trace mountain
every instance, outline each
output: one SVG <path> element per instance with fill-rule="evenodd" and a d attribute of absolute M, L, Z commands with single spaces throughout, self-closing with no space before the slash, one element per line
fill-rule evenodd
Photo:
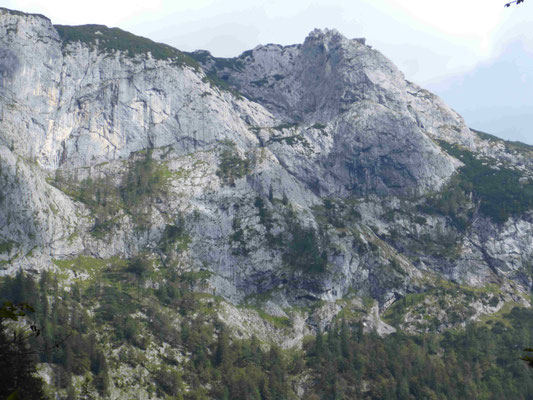
<path fill-rule="evenodd" d="M 37 304 L 37 320 L 43 327 L 42 345 L 59 342 L 71 331 L 66 347 L 55 355 L 41 354 L 42 372 L 52 392 L 63 398 L 165 398 L 318 398 L 342 389 L 343 398 L 382 398 L 391 384 L 396 392 L 444 393 L 442 388 L 379 379 L 370 355 L 353 360 L 357 374 L 330 365 L 321 344 L 326 331 L 330 352 L 337 334 L 350 356 L 373 346 L 404 346 L 404 340 L 441 375 L 455 373 L 435 360 L 438 345 L 470 358 L 471 349 L 445 335 L 468 324 L 481 336 L 488 325 L 496 332 L 529 314 L 533 223 L 533 148 L 469 129 L 462 118 L 434 95 L 411 82 L 387 59 L 360 39 L 347 39 L 335 30 L 313 30 L 301 45 L 261 45 L 232 59 L 215 58 L 204 50 L 188 53 L 103 25 L 55 26 L 45 17 L 0 8 L 0 185 L 0 261 L 3 298 Z M 449 383 L 451 398 L 494 392 L 482 372 L 461 388 Z M 516 356 L 510 392 L 516 394 L 533 384 Z M 318 385 L 322 363 L 338 373 L 339 385 Z M 479 355 L 462 362 L 446 360 L 446 366 L 469 369 Z M 498 336 L 501 353 L 510 345 L 508 336 Z M 422 369 L 415 363 L 405 371 L 416 376 Z"/>

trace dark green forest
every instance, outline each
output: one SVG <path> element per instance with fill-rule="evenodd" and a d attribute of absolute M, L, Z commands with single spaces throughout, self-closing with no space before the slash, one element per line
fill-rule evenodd
<path fill-rule="evenodd" d="M 149 273 L 149 266 L 136 259 L 126 262 L 119 260 L 105 267 L 98 283 L 88 285 L 75 283 L 67 290 L 59 285 L 57 275 L 43 273 L 37 282 L 27 275 L 20 273 L 13 278 L 3 278 L 1 286 L 2 301 L 25 302 L 34 305 L 35 312 L 29 317 L 41 330 L 39 337 L 30 337 L 27 342 L 35 352 L 36 361 L 50 363 L 57 367 L 55 387 L 66 389 L 66 399 L 83 398 L 83 390 L 88 394 L 92 389 L 104 397 L 109 393 L 111 382 L 109 352 L 124 345 L 120 359 L 131 365 L 142 365 L 150 370 L 153 394 L 174 399 L 248 399 L 267 400 L 295 398 L 295 384 L 305 376 L 306 399 L 530 399 L 533 392 L 533 373 L 520 358 L 524 348 L 533 343 L 533 310 L 514 308 L 508 313 L 483 323 L 469 324 L 466 328 L 421 335 L 393 334 L 383 338 L 376 335 L 364 333 L 362 323 L 337 319 L 327 331 L 306 339 L 302 350 L 283 350 L 275 346 L 267 346 L 256 339 L 235 339 L 215 314 L 217 298 L 205 299 L 190 290 L 192 282 L 200 278 L 191 274 L 174 275 L 157 289 L 142 288 L 139 284 Z M 157 365 L 152 365 L 143 354 L 150 341 L 166 342 L 190 357 L 181 362 L 170 356 Z M 88 376 L 81 394 L 76 394 L 72 384 L 74 376 Z M 170 307 L 180 313 L 180 327 L 174 326 L 167 311 Z M 140 310 L 148 317 L 142 320 L 134 315 Z M 100 334 L 109 326 L 105 342 Z M 52 351 L 39 351 L 57 345 Z M 95 311 L 91 315 L 86 311 L 90 307 Z"/>

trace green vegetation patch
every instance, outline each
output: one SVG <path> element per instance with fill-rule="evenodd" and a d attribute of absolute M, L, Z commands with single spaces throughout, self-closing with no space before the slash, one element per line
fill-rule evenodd
<path fill-rule="evenodd" d="M 245 233 L 243 228 L 241 225 L 241 221 L 239 218 L 235 217 L 232 222 L 232 226 L 233 232 L 229 237 L 229 243 L 232 248 L 231 251 L 233 255 L 237 255 L 246 256 L 249 252 L 247 247 L 247 243 L 245 237 Z"/>
<path fill-rule="evenodd" d="M 442 322 L 449 325 L 456 325 L 466 320 L 475 313 L 471 305 L 472 302 L 478 301 L 485 305 L 495 307 L 501 300 L 498 287 L 491 285 L 479 288 L 462 285 L 458 285 L 444 280 L 439 280 L 434 287 L 424 292 L 407 294 L 406 296 L 397 301 L 383 313 L 383 319 L 391 325 L 400 329 L 408 312 L 416 319 L 420 320 L 420 316 L 425 322 L 419 328 L 423 330 L 428 329 L 432 331 L 436 330 Z M 440 321 L 432 315 L 436 310 L 446 310 L 446 316 L 443 321 Z M 510 310 L 509 305 L 505 304 L 504 309 Z M 420 325 L 416 320 L 414 325 Z M 491 318 L 491 315 L 484 318 Z"/>
<path fill-rule="evenodd" d="M 189 56 L 201 64 L 205 64 L 210 61 L 214 63 L 214 70 L 219 71 L 226 69 L 241 71 L 244 66 L 244 62 L 241 60 L 246 57 L 244 54 L 238 57 L 234 58 L 222 58 L 214 57 L 207 51 L 197 51 L 190 53 L 185 53 Z"/>
<path fill-rule="evenodd" d="M 79 256 L 73 259 L 65 260 L 54 259 L 53 263 L 60 268 L 80 272 L 88 273 L 91 278 L 95 278 L 100 275 L 106 267 L 110 267 L 117 268 L 126 266 L 127 261 L 117 257 L 113 257 L 108 259 L 101 259 L 85 256 Z"/>
<path fill-rule="evenodd" d="M 216 174 L 226 185 L 235 186 L 235 181 L 244 177 L 251 172 L 251 163 L 249 159 L 245 158 L 241 158 L 234 146 L 230 146 L 221 152 L 219 165 Z"/>
<path fill-rule="evenodd" d="M 213 272 L 206 270 L 200 270 L 198 271 L 188 271 L 181 273 L 179 279 L 185 282 L 192 284 L 198 281 L 203 281 L 207 280 L 211 277 L 213 276 Z"/>
<path fill-rule="evenodd" d="M 225 69 L 230 69 L 239 71 L 243 69 L 244 64 L 240 58 L 218 58 L 214 57 L 207 51 L 198 51 L 190 53 L 183 53 L 185 54 L 199 63 L 205 66 L 210 61 L 214 62 L 214 71 L 210 71 L 204 70 L 206 75 L 203 79 L 204 83 L 208 83 L 212 86 L 231 93 L 238 99 L 242 99 L 244 95 L 238 91 L 235 87 L 231 86 L 226 79 L 221 79 L 216 72 Z"/>
<path fill-rule="evenodd" d="M 293 268 L 305 271 L 313 274 L 322 273 L 326 270 L 328 261 L 327 251 L 320 249 L 317 233 L 315 229 L 302 226 L 297 223 L 290 225 L 290 239 L 288 242 L 286 250 L 283 255 L 283 261 L 288 265 Z"/>
<path fill-rule="evenodd" d="M 477 136 L 484 140 L 497 143 L 503 143 L 507 151 L 510 152 L 514 151 L 522 153 L 526 153 L 530 154 L 533 153 L 533 146 L 519 141 L 509 141 L 505 140 L 493 135 L 477 130 L 471 129 Z"/>
<path fill-rule="evenodd" d="M 57 351 L 38 353 L 41 361 L 53 364 L 57 379 L 53 381 L 53 393 L 73 393 L 72 398 L 77 398 L 83 390 L 97 393 L 103 398 L 108 398 L 110 385 L 121 388 L 122 378 L 109 373 L 111 368 L 133 367 L 133 374 L 150 393 L 151 382 L 158 383 L 153 388 L 153 396 L 178 398 L 186 400 L 213 398 L 222 399 L 248 399 L 275 398 L 284 399 L 295 398 L 291 387 L 292 375 L 300 372 L 303 362 L 299 353 L 298 369 L 293 369 L 293 358 L 274 346 L 264 351 L 258 339 L 242 340 L 232 338 L 223 323 L 217 319 L 213 309 L 217 299 L 191 292 L 186 279 L 174 270 L 155 288 L 144 288 L 142 297 L 130 295 L 137 283 L 116 275 L 123 285 L 97 280 L 91 286 L 83 287 L 74 284 L 69 292 L 60 289 L 52 276 L 47 274 L 42 284 L 36 285 L 32 278 L 22 274 L 2 282 L 0 293 L 13 301 L 28 301 L 38 310 L 35 319 L 38 326 L 45 326 L 41 335 L 42 342 L 31 343 L 33 349 L 39 349 L 42 343 L 53 343 L 57 339 L 66 337 Z M 150 347 L 163 348 L 163 342 L 171 345 L 164 354 L 152 357 L 145 351 Z M 83 310 L 96 302 L 97 306 L 90 314 Z M 86 377 L 86 388 L 80 387 L 81 377 Z M 132 266 L 137 262 L 132 259 L 127 265 Z"/>
<path fill-rule="evenodd" d="M 440 144 L 447 153 L 462 161 L 465 165 L 459 169 L 459 173 L 453 177 L 448 186 L 436 197 L 427 202 L 426 212 L 434 212 L 451 216 L 456 222 L 459 227 L 465 227 L 467 218 L 465 213 L 469 196 L 472 192 L 474 201 L 479 202 L 480 212 L 487 217 L 498 223 L 503 223 L 511 216 L 520 215 L 533 208 L 533 186 L 529 183 L 521 183 L 520 180 L 523 176 L 519 171 L 503 166 L 496 167 L 493 161 L 486 159 L 479 159 L 471 152 L 454 145 L 441 141 Z"/>
<path fill-rule="evenodd" d="M 416 293 L 414 294 L 408 294 L 400 300 L 396 302 L 390 307 L 387 309 L 383 315 L 383 320 L 393 326 L 397 327 L 403 322 L 405 315 L 409 308 L 415 305 L 421 304 L 429 293 Z"/>
<path fill-rule="evenodd" d="M 87 205 L 94 216 L 96 222 L 90 234 L 97 238 L 105 238 L 121 218 L 121 210 L 134 216 L 134 220 L 138 227 L 142 228 L 148 225 L 149 221 L 145 206 L 158 197 L 164 197 L 167 193 L 169 180 L 178 174 L 170 171 L 165 163 L 155 161 L 152 156 L 153 150 L 149 149 L 138 153 L 135 159 L 128 162 L 128 168 L 121 178 L 119 185 L 115 184 L 111 176 L 95 178 L 89 177 L 80 182 L 71 179 L 58 170 L 52 184 L 71 197 Z"/>
<path fill-rule="evenodd" d="M 353 201 L 349 199 L 340 200 L 332 198 L 323 198 L 323 205 L 318 205 L 313 207 L 314 214 L 318 221 L 324 224 L 333 226 L 334 228 L 342 230 L 351 227 L 361 220 L 361 215 L 357 208 L 357 201 Z"/>
<path fill-rule="evenodd" d="M 250 84 L 257 87 L 261 87 L 267 85 L 268 83 L 268 78 L 266 77 L 263 78 L 255 81 L 251 81 Z"/>
<path fill-rule="evenodd" d="M 214 58 L 216 71 L 217 70 L 229 69 L 237 71 L 242 71 L 244 67 L 244 64 L 242 60 L 243 59 L 237 58 Z"/>
<path fill-rule="evenodd" d="M 180 215 L 177 219 L 176 223 L 172 225 L 166 225 L 159 243 L 159 247 L 163 253 L 167 254 L 173 250 L 180 252 L 186 251 L 191 241 L 191 238 L 185 227 L 185 222 L 183 216 Z"/>
<path fill-rule="evenodd" d="M 303 135 L 299 134 L 284 136 L 277 134 L 270 137 L 267 144 L 276 143 L 286 144 L 292 146 L 300 144 L 309 150 L 310 144 L 306 138 Z M 300 125 L 296 123 L 284 123 L 270 128 L 278 132 L 282 132 L 285 130 L 289 130 L 297 128 Z"/>
<path fill-rule="evenodd" d="M 210 73 L 206 73 L 206 76 L 201 80 L 205 83 L 209 83 L 211 87 L 217 88 L 223 90 L 232 94 L 235 98 L 239 99 L 243 99 L 244 95 L 237 90 L 226 81 L 219 78 L 216 74 Z"/>
<path fill-rule="evenodd" d="M 172 176 L 172 172 L 168 169 L 164 163 L 155 162 L 152 157 L 153 149 L 147 149 L 144 158 L 139 159 L 130 164 L 127 173 L 123 177 L 120 190 L 120 195 L 126 207 L 131 210 L 137 207 L 147 199 L 166 194 L 168 181 Z"/>
<path fill-rule="evenodd" d="M 50 392 L 65 398 L 84 398 L 83 392 L 109 399 L 111 389 L 119 390 L 134 379 L 153 397 L 189 400 L 208 399 L 256 400 L 297 398 L 294 389 L 305 376 L 304 392 L 298 398 L 315 399 L 529 399 L 533 390 L 533 373 L 521 359 L 522 350 L 533 343 L 533 310 L 515 307 L 501 312 L 498 318 L 441 333 L 407 335 L 401 332 L 382 337 L 374 333 L 366 334 L 360 322 L 337 318 L 326 331 L 306 338 L 302 350 L 285 350 L 259 342 L 255 337 L 244 340 L 236 338 L 213 311 L 218 299 L 192 292 L 189 284 L 178 271 L 168 270 L 157 286 L 143 288 L 142 296 L 131 296 L 138 282 L 126 278 L 127 270 L 137 262 L 131 259 L 127 266 L 120 267 L 113 281 L 101 280 L 84 287 L 74 282 L 68 291 L 60 286 L 56 276 L 43 272 L 37 281 L 22 272 L 13 277 L 4 277 L 0 282 L 1 301 L 30 303 L 36 311 L 30 317 L 41 330 L 39 336 L 29 338 L 28 343 L 38 361 L 54 366 Z M 282 328 L 290 326 L 286 320 L 263 314 L 264 319 Z M 424 299 L 413 294 L 405 302 L 416 305 Z M 474 289 L 473 293 L 483 296 L 484 290 Z M 121 372 L 129 368 L 127 381 Z M 81 259 L 81 265 L 93 262 Z M 44 348 L 54 348 L 54 351 L 40 351 Z"/>
<path fill-rule="evenodd" d="M 270 138 L 268 143 L 278 143 L 287 144 L 291 146 L 293 146 L 299 143 L 300 143 L 305 147 L 309 147 L 309 144 L 305 137 L 301 135 L 294 135 L 290 136 L 285 136 L 283 137 L 279 136 L 275 136 Z"/>
<path fill-rule="evenodd" d="M 5 241 L 0 242 L 0 254 L 8 253 L 12 252 L 11 251 L 17 244 L 16 242 L 9 240 Z"/>
<path fill-rule="evenodd" d="M 273 127 L 272 129 L 274 129 L 278 131 L 282 131 L 286 129 L 290 129 L 298 127 L 298 123 L 289 123 L 287 122 Z"/>
<path fill-rule="evenodd" d="M 61 39 L 64 43 L 75 42 L 79 42 L 96 47 L 102 51 L 109 52 L 116 51 L 127 52 L 129 56 L 134 57 L 137 55 L 151 53 L 153 58 L 161 60 L 172 60 L 175 65 L 181 66 L 186 65 L 198 70 L 200 69 L 197 63 L 191 57 L 172 47 L 165 44 L 153 42 L 152 40 L 129 33 L 118 28 L 109 28 L 103 25 L 82 25 L 78 26 L 54 25 Z"/>
<path fill-rule="evenodd" d="M 316 124 L 312 125 L 312 128 L 320 130 L 324 130 L 326 129 L 326 125 L 325 125 L 321 123 L 314 123 Z"/>
<path fill-rule="evenodd" d="M 484 140 L 487 140 L 491 142 L 504 142 L 504 140 L 494 135 L 484 132 L 471 129 L 472 133 L 473 132 L 479 137 Z"/>
<path fill-rule="evenodd" d="M 256 310 L 261 318 L 270 324 L 276 327 L 276 328 L 281 329 L 292 328 L 293 325 L 291 320 L 287 317 L 281 317 L 272 315 L 265 312 L 259 308 L 254 309 Z"/>
<path fill-rule="evenodd" d="M 272 229 L 274 221 L 272 211 L 268 207 L 267 203 L 259 196 L 257 196 L 254 201 L 254 205 L 258 210 L 259 219 L 261 224 L 265 227 L 268 233 Z M 272 199 L 274 197 L 270 196 Z"/>
<path fill-rule="evenodd" d="M 42 18 L 48 20 L 50 19 L 45 16 L 41 14 L 39 14 L 27 13 L 16 10 L 9 9 L 2 7 L 0 7 L 0 15 L 7 14 L 9 14 L 24 17 L 30 16 L 34 16 Z"/>

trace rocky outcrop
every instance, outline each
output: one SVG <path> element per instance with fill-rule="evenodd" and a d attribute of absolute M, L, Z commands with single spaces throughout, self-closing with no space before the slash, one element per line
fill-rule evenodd
<path fill-rule="evenodd" d="M 206 149 L 218 141 L 231 140 L 243 147 L 255 146 L 258 140 L 248 130 L 249 125 L 273 125 L 273 118 L 258 105 L 219 90 L 206 80 L 203 72 L 193 66 L 176 66 L 176 60 L 157 60 L 149 55 L 129 57 L 127 52 L 115 51 L 110 53 L 80 42 L 64 42 L 49 20 L 41 16 L 30 15 L 20 16 L 4 10 L 1 16 L 0 35 L 3 52 L 8 56 L 3 62 L 1 74 L 1 107 L 3 139 L 5 144 L 13 147 L 17 153 L 35 160 L 44 169 L 88 166 L 107 161 L 127 158 L 132 152 L 151 147 L 160 147 L 171 144 L 181 154 Z"/>
<path fill-rule="evenodd" d="M 322 319 L 296 314 L 298 338 L 310 329 L 324 328 L 343 307 L 337 304 L 349 294 L 376 299 L 376 307 L 365 311 L 368 324 L 385 334 L 393 331 L 378 315 L 405 295 L 437 286 L 440 278 L 477 286 L 515 281 L 519 291 L 527 291 L 530 284 L 530 236 L 533 226 L 527 213 L 514 215 L 503 224 L 480 215 L 475 198 L 470 195 L 464 208 L 471 213 L 465 229 L 458 229 L 450 215 L 428 211 L 426 202 L 446 186 L 464 163 L 443 149 L 441 141 L 498 161 L 500 166 L 520 170 L 526 185 L 531 174 L 530 150 L 517 152 L 468 130 L 462 118 L 432 94 L 407 80 L 389 60 L 359 39 L 349 40 L 335 30 L 313 31 L 301 46 L 262 45 L 233 59 L 218 59 L 203 51 L 187 55 L 169 47 L 98 25 L 75 28 L 54 27 L 47 18 L 0 9 L 0 179 L 6 190 L 1 198 L 0 219 L 1 262 L 3 270 L 54 268 L 53 259 L 72 259 L 81 254 L 101 259 L 144 254 L 159 263 L 183 271 L 202 271 L 208 275 L 202 290 L 230 301 L 228 314 L 237 313 L 236 304 L 248 304 L 284 318 L 284 308 L 327 302 Z M 227 317 L 236 326 L 255 323 L 255 313 Z M 288 345 L 295 344 L 281 334 L 279 340 Z"/>
<path fill-rule="evenodd" d="M 314 30 L 306 39 L 304 44 L 284 47 L 277 45 L 260 46 L 230 61 L 215 59 L 205 52 L 192 53 L 207 69 L 268 109 L 285 123 L 294 124 L 291 135 L 300 135 L 313 141 L 314 137 L 309 135 L 307 126 L 323 127 L 322 132 L 332 138 L 323 140 L 327 146 L 321 145 L 306 169 L 319 169 L 312 178 L 326 194 L 341 195 L 377 193 L 382 195 L 397 194 L 418 194 L 437 189 L 454 173 L 456 165 L 432 142 L 432 137 L 455 139 L 467 143 L 472 141 L 472 135 L 460 117 L 442 103 L 439 99 L 406 80 L 401 72 L 385 57 L 365 44 L 363 40 L 349 40 L 334 30 Z M 294 153 L 283 158 L 295 160 Z M 292 173 L 301 175 L 301 171 L 295 169 Z"/>

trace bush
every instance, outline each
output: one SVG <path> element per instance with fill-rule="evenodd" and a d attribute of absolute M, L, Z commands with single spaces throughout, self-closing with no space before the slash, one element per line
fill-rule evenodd
<path fill-rule="evenodd" d="M 181 251 L 186 250 L 191 239 L 185 227 L 185 221 L 184 217 L 180 214 L 177 219 L 175 224 L 171 225 L 166 225 L 161 238 L 159 242 L 159 248 L 162 252 L 167 254 L 173 250 L 177 249 Z"/>
<path fill-rule="evenodd" d="M 250 173 L 251 169 L 249 160 L 240 158 L 234 147 L 223 150 L 220 157 L 220 163 L 216 174 L 226 185 L 235 186 L 235 180 L 243 177 Z"/>
<path fill-rule="evenodd" d="M 166 367 L 160 367 L 154 374 L 154 378 L 159 388 L 166 394 L 172 396 L 178 396 L 182 390 L 182 380 L 180 374 L 176 370 Z"/>
<path fill-rule="evenodd" d="M 131 212 L 136 210 L 145 200 L 159 195 L 163 195 L 166 191 L 166 185 L 168 177 L 168 173 L 163 166 L 159 165 L 152 158 L 153 149 L 146 150 L 144 159 L 135 160 L 128 170 L 127 174 L 122 179 L 120 190 L 120 194 L 125 207 Z"/>
<path fill-rule="evenodd" d="M 320 251 L 315 230 L 312 228 L 306 228 L 297 224 L 291 225 L 290 232 L 291 238 L 288 244 L 287 250 L 283 256 L 283 260 L 292 267 L 313 273 L 320 273 L 325 271 L 327 264 L 327 255 L 326 251 Z"/>

